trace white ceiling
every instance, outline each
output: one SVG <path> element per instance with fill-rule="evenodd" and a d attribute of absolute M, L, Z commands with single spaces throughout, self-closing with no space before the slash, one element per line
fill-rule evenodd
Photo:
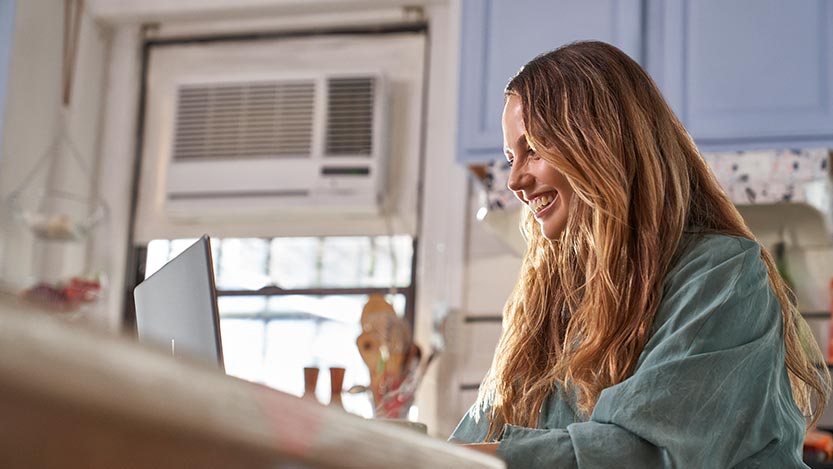
<path fill-rule="evenodd" d="M 152 22 L 229 19 L 230 17 L 247 18 L 271 15 L 329 13 L 336 11 L 353 11 L 444 3 L 448 0 L 259 0 L 144 0 L 140 2 L 133 0 L 87 0 L 87 7 L 92 16 L 101 22 L 109 24 Z"/>

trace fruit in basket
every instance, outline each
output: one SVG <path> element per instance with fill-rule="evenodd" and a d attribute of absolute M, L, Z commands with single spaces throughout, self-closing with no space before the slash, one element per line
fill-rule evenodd
<path fill-rule="evenodd" d="M 78 277 L 73 277 L 66 283 L 62 282 L 54 284 L 41 282 L 23 291 L 20 295 L 26 300 L 48 309 L 66 312 L 75 310 L 84 304 L 95 302 L 99 297 L 102 289 L 101 282 L 97 279 Z"/>
<path fill-rule="evenodd" d="M 97 299 L 101 290 L 101 283 L 96 279 L 89 279 L 78 277 L 72 277 L 68 285 L 63 288 L 65 295 L 72 300 L 78 300 L 84 302 L 91 302 Z"/>
<path fill-rule="evenodd" d="M 24 217 L 27 223 L 38 238 L 49 240 L 76 240 L 79 236 L 79 232 L 78 228 L 69 215 L 61 213 L 52 215 L 36 214 L 30 214 Z"/>

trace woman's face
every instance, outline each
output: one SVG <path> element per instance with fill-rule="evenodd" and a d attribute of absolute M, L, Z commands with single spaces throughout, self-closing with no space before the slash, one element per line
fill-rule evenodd
<path fill-rule="evenodd" d="M 529 206 L 540 225 L 543 236 L 551 240 L 557 240 L 566 227 L 570 202 L 574 192 L 567 179 L 563 174 L 536 154 L 527 143 L 521 98 L 510 94 L 504 108 L 502 120 L 505 154 L 511 165 L 511 170 L 507 185 L 520 201 Z"/>

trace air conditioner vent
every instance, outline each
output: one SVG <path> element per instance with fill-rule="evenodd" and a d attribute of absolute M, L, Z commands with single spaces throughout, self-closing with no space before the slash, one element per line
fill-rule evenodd
<path fill-rule="evenodd" d="M 198 77 L 172 84 L 165 104 L 176 100 L 176 106 L 166 108 L 173 115 L 166 120 L 173 143 L 165 180 L 165 211 L 174 218 L 212 217 L 216 215 L 274 214 L 287 212 L 310 213 L 314 210 L 326 213 L 374 215 L 380 212 L 386 192 L 387 159 L 386 142 L 387 79 L 381 73 L 370 71 L 332 72 L 311 71 L 305 74 Z"/>
<path fill-rule="evenodd" d="M 370 157 L 372 152 L 373 128 L 374 90 L 375 82 L 373 77 L 361 77 L 357 78 L 333 78 L 328 81 L 328 118 L 326 140 L 326 156 L 365 156 Z"/>
<path fill-rule="evenodd" d="M 306 158 L 310 156 L 313 137 L 313 125 L 315 86 L 312 80 L 300 81 L 285 81 L 209 84 L 192 84 L 179 87 L 178 94 L 173 156 L 175 161 L 248 159 L 284 157 Z"/>

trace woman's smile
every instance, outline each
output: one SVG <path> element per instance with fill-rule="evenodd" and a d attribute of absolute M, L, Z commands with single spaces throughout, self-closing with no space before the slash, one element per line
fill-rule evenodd
<path fill-rule="evenodd" d="M 529 205 L 535 215 L 536 218 L 542 218 L 548 213 L 550 208 L 555 205 L 558 195 L 557 191 L 542 194 L 530 200 Z"/>

